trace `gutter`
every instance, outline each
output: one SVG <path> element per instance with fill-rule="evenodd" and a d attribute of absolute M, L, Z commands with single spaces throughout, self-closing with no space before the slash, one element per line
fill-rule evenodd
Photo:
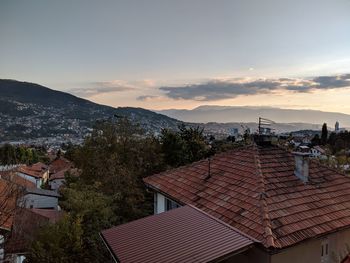
<path fill-rule="evenodd" d="M 103 242 L 105 246 L 109 252 L 111 256 L 114 261 L 114 262 L 119 263 L 120 263 L 120 262 L 113 252 L 111 248 L 106 241 L 103 236 L 101 232 L 100 231 L 99 235 Z"/>

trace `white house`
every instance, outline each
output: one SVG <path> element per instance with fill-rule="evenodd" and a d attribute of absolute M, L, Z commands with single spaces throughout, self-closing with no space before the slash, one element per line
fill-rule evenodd
<path fill-rule="evenodd" d="M 34 208 L 51 209 L 60 210 L 60 209 L 58 205 L 58 199 L 60 196 L 57 192 L 49 190 L 46 190 L 38 188 L 27 188 L 21 200 L 19 200 L 20 204 L 26 208 Z"/>
<path fill-rule="evenodd" d="M 316 158 L 320 158 L 320 157 L 325 155 L 325 150 L 323 149 L 319 146 L 313 146 L 315 147 L 311 148 L 310 153 L 311 151 L 311 157 Z"/>
<path fill-rule="evenodd" d="M 36 184 L 36 185 L 39 189 L 44 183 L 46 183 L 49 177 L 49 171 L 48 166 L 40 162 L 29 166 L 22 166 L 18 168 L 17 173 L 19 176 L 23 178 Z"/>

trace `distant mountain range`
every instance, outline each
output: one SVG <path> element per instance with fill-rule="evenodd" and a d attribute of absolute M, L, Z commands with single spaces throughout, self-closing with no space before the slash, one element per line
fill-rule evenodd
<path fill-rule="evenodd" d="M 147 110 L 140 108 L 123 107 L 117 108 L 101 105 L 92 102 L 63 92 L 53 90 L 37 84 L 12 80 L 1 79 L 0 82 L 0 142 L 6 140 L 19 140 L 31 138 L 52 137 L 62 136 L 64 138 L 82 138 L 85 134 L 89 132 L 96 120 L 108 119 L 113 118 L 114 115 L 125 116 L 134 121 L 140 123 L 145 130 L 152 132 L 158 132 L 163 128 L 176 128 L 181 122 L 172 118 Z"/>
<path fill-rule="evenodd" d="M 276 132 L 289 132 L 297 130 L 320 130 L 322 122 L 327 122 L 332 129 L 336 120 L 340 122 L 341 126 L 350 126 L 350 115 L 310 110 L 292 110 L 262 107 L 242 107 L 202 106 L 192 110 L 166 110 L 155 112 L 141 108 L 123 107 L 115 108 L 99 104 L 62 92 L 53 90 L 37 84 L 12 80 L 0 80 L 0 142 L 41 138 L 52 138 L 59 143 L 66 140 L 71 141 L 82 138 L 91 131 L 93 124 L 98 120 L 112 119 L 115 115 L 126 116 L 131 120 L 140 124 L 147 132 L 158 133 L 164 128 L 176 129 L 178 125 L 184 122 L 192 126 L 199 126 L 204 127 L 206 133 L 224 137 L 231 133 L 233 129 L 238 129 L 241 133 L 244 127 L 249 127 L 252 131 L 256 131 L 258 116 L 265 117 L 277 122 L 273 127 Z"/>
<path fill-rule="evenodd" d="M 301 110 L 285 109 L 270 107 L 244 107 L 222 106 L 201 106 L 191 110 L 181 110 L 173 109 L 157 111 L 157 112 L 179 120 L 187 122 L 197 122 L 201 123 L 214 122 L 221 123 L 244 122 L 257 122 L 258 118 L 262 117 L 270 119 L 278 123 L 300 123 L 322 125 L 323 123 L 327 123 L 329 128 L 334 128 L 335 121 L 339 121 L 341 127 L 350 127 L 350 115 L 339 113 L 318 111 L 316 110 Z"/>

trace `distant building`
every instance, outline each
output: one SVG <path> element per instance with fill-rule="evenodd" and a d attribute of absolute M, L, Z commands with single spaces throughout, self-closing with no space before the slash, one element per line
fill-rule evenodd
<path fill-rule="evenodd" d="M 326 153 L 324 149 L 319 146 L 313 146 L 315 147 L 311 148 L 311 157 L 316 158 L 326 157 L 325 155 Z"/>
<path fill-rule="evenodd" d="M 237 137 L 238 135 L 238 128 L 229 128 L 229 135 L 232 136 Z"/>
<path fill-rule="evenodd" d="M 336 120 L 335 127 L 335 132 L 338 133 L 340 129 L 339 124 L 338 120 L 337 122 Z"/>

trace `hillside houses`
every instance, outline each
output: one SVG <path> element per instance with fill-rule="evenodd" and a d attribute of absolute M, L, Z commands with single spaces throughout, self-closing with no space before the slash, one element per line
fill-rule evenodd
<path fill-rule="evenodd" d="M 27 166 L 27 165 L 20 166 L 17 170 L 17 174 L 27 180 L 32 182 L 36 184 L 36 187 L 40 187 L 48 181 L 49 175 L 49 167 L 46 165 L 40 162 L 37 163 L 32 165 Z"/>
<path fill-rule="evenodd" d="M 72 163 L 63 158 L 55 160 L 49 165 L 38 163 L 31 165 L 22 165 L 18 167 L 13 167 L 6 171 L 0 171 L 0 206 L 1 210 L 0 217 L 0 260 L 5 257 L 10 262 L 22 263 L 25 258 L 27 239 L 32 236 L 42 225 L 55 222 L 61 218 L 62 212 L 58 202 L 60 197 L 58 191 L 60 186 L 64 185 L 64 174 L 73 168 Z"/>
<path fill-rule="evenodd" d="M 340 262 L 348 257 L 350 238 L 350 178 L 310 158 L 310 153 L 290 152 L 277 146 L 267 144 L 261 145 L 255 144 L 212 156 L 209 162 L 205 160 L 144 178 L 145 185 L 154 192 L 155 215 L 104 231 L 100 234 L 117 262 L 125 263 L 132 262 L 246 262 L 276 263 L 295 262 L 307 263 L 320 262 Z M 218 223 L 226 227 L 219 231 Z M 215 253 L 209 252 L 216 244 Z M 237 236 L 231 241 L 233 235 Z M 188 248 L 184 250 L 183 244 Z"/>

